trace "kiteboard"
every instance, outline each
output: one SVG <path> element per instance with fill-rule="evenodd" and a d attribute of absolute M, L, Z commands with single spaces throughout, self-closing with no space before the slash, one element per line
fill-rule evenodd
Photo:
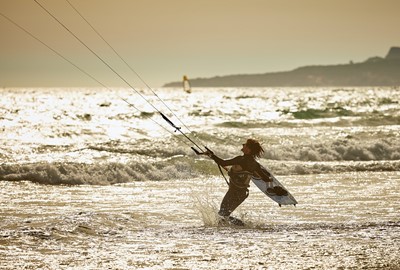
<path fill-rule="evenodd" d="M 266 190 L 271 186 L 268 186 L 266 182 L 260 178 L 256 176 L 252 175 L 251 179 L 254 184 L 266 195 L 271 199 L 276 202 L 277 202 L 279 206 L 286 205 L 292 205 L 296 206 L 297 202 L 298 203 L 291 193 L 281 184 L 271 172 L 261 165 L 262 170 L 266 171 L 271 176 L 273 180 L 273 186 L 278 188 L 279 191 L 278 194 L 272 193 L 270 193 Z M 282 195 L 277 195 L 279 194 L 284 194 Z"/>

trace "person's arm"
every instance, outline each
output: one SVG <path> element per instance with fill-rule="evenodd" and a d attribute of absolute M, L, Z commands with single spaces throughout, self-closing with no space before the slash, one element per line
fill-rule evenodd
<path fill-rule="evenodd" d="M 224 167 L 225 166 L 238 165 L 239 163 L 240 156 L 230 159 L 225 159 L 227 160 L 222 159 L 214 154 L 215 153 L 210 153 L 209 157 L 214 160 L 217 164 Z"/>
<path fill-rule="evenodd" d="M 262 169 L 260 165 L 258 164 L 256 171 L 256 172 L 260 177 L 260 178 L 266 182 L 271 182 L 273 181 L 272 176 L 268 171 Z"/>

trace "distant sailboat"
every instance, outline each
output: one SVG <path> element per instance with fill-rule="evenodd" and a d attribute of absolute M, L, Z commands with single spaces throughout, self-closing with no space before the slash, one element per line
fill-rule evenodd
<path fill-rule="evenodd" d="M 187 76 L 185 74 L 183 77 L 183 90 L 188 93 L 191 93 L 191 86 Z"/>

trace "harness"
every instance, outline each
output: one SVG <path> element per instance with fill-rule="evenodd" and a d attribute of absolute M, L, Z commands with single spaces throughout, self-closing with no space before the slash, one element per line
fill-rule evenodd
<path fill-rule="evenodd" d="M 242 189 L 246 188 L 247 189 L 250 185 L 250 181 L 253 175 L 251 172 L 242 170 L 236 172 L 233 165 L 228 172 L 228 174 L 230 177 L 230 184 L 232 184 L 236 187 Z"/>

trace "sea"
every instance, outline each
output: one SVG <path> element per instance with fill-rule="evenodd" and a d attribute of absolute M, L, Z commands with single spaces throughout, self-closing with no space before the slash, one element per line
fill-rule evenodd
<path fill-rule="evenodd" d="M 122 88 L 0 88 L 0 269 L 400 269 L 400 87 L 340 87 L 228 88 L 193 88 L 190 95 L 179 88 L 132 89 Z M 195 154 L 191 147 L 198 149 L 210 148 L 219 157 L 227 159 L 241 154 L 241 146 L 249 137 L 261 141 L 266 153 L 258 161 L 270 170 L 297 200 L 299 204 L 280 207 L 251 184 L 249 198 L 231 215 L 245 221 L 242 227 L 221 222 L 217 214 L 220 203 L 228 187 L 214 162 L 207 157 Z M 164 114 L 171 124 L 160 115 Z"/>

